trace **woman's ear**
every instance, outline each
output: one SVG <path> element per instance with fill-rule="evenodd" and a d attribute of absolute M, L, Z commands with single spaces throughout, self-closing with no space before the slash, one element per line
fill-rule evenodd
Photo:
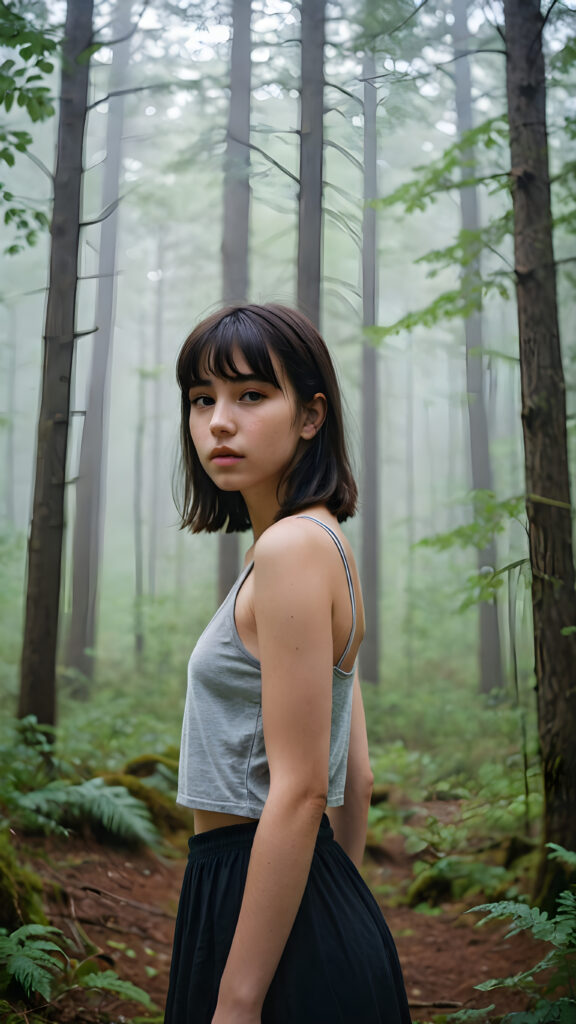
<path fill-rule="evenodd" d="M 321 393 L 317 393 L 310 402 L 305 404 L 302 426 L 300 435 L 303 439 L 310 440 L 317 434 L 325 420 L 327 412 L 327 403 L 325 395 Z"/>

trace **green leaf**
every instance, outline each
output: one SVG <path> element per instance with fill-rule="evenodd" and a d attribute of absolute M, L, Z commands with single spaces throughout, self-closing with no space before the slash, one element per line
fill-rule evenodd
<path fill-rule="evenodd" d="M 419 853 L 428 846 L 428 841 L 424 838 L 422 838 L 416 834 L 406 836 L 405 841 L 405 850 L 407 854 L 411 855 Z"/>
<path fill-rule="evenodd" d="M 549 855 L 550 859 L 557 859 L 562 861 L 570 867 L 576 869 L 576 852 L 569 850 L 558 844 L 550 842 L 545 845 L 550 851 Z M 576 630 L 576 627 L 566 627 L 571 630 Z"/>
<path fill-rule="evenodd" d="M 103 972 L 90 974 L 82 978 L 81 983 L 83 988 L 95 988 L 113 992 L 121 996 L 126 999 L 140 1003 L 149 1009 L 155 1009 L 156 1007 L 149 996 L 145 991 L 128 981 L 122 980 L 113 970 L 108 970 Z"/>
<path fill-rule="evenodd" d="M 40 789 L 21 795 L 19 802 L 19 807 L 37 813 L 48 825 L 52 822 L 71 825 L 81 821 L 88 821 L 102 826 L 113 834 L 131 842 L 137 841 L 152 845 L 157 841 L 158 836 L 147 809 L 142 802 L 133 797 L 123 786 L 107 786 L 103 779 L 95 778 L 77 785 L 71 785 L 59 780 Z"/>
<path fill-rule="evenodd" d="M 447 1018 L 447 1024 L 486 1024 L 490 1014 L 495 1010 L 495 1003 L 489 1006 L 481 1009 L 465 1009 L 449 1015 Z"/>
<path fill-rule="evenodd" d="M 105 44 L 101 42 L 99 43 L 95 43 L 86 48 L 78 57 L 76 62 L 80 65 L 84 65 L 89 63 L 93 55 L 99 51 Z"/>

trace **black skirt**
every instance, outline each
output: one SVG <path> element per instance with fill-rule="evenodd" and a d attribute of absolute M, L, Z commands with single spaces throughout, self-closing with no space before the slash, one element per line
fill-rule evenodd
<path fill-rule="evenodd" d="M 264 1003 L 261 1024 L 411 1024 L 408 1005 L 396 949 L 379 907 L 350 859 L 335 840 L 328 819 L 324 814 L 317 839 L 310 873 L 300 907 Z M 200 834 L 189 839 L 189 854 L 177 916 L 165 1024 L 210 1024 L 216 1007 L 219 986 L 238 920 L 256 822 L 225 827 Z"/>

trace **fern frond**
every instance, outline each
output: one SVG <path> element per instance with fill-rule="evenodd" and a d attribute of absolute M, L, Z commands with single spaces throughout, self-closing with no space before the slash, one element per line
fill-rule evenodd
<path fill-rule="evenodd" d="M 536 939 L 554 942 L 556 927 L 556 920 L 549 920 L 547 912 L 525 904 L 508 900 L 476 906 L 467 912 L 486 912 L 486 917 L 477 924 L 482 925 L 490 920 L 511 917 L 512 923 L 506 938 L 525 930 L 530 930 Z"/>
<path fill-rule="evenodd" d="M 101 822 L 104 827 L 113 834 L 130 841 L 139 841 L 152 846 L 158 839 L 158 833 L 152 822 L 148 810 L 142 802 L 134 797 L 122 786 L 107 786 L 103 779 L 95 778 L 75 787 L 79 804 L 78 810 L 89 816 L 96 823 Z"/>
<path fill-rule="evenodd" d="M 60 930 L 52 926 L 30 924 L 21 927 L 9 935 L 5 929 L 0 929 L 0 965 L 6 984 L 13 979 L 29 997 L 33 992 L 40 994 L 45 1000 L 50 1001 L 54 976 L 63 970 L 63 958 L 67 959 L 63 949 L 46 935 L 65 937 Z"/>
<path fill-rule="evenodd" d="M 475 986 L 476 989 L 483 991 L 490 991 L 496 988 L 524 988 L 531 985 L 533 982 L 535 974 L 554 966 L 558 961 L 558 953 L 554 950 L 549 953 L 538 963 L 525 971 L 503 978 L 490 979 Z"/>
<path fill-rule="evenodd" d="M 548 855 L 550 859 L 555 859 L 560 860 L 566 864 L 570 868 L 576 869 L 576 852 L 567 849 L 556 843 L 551 842 L 546 844 L 547 848 L 550 852 Z"/>
<path fill-rule="evenodd" d="M 158 834 L 144 805 L 121 786 L 106 786 L 102 779 L 96 778 L 74 785 L 58 780 L 40 789 L 23 795 L 20 802 L 22 808 L 37 815 L 44 822 L 59 825 L 66 823 L 70 825 L 84 821 L 103 826 L 109 832 L 121 839 L 153 845 L 158 840 Z"/>
<path fill-rule="evenodd" d="M 102 972 L 95 972 L 84 976 L 81 980 L 81 984 L 83 988 L 95 988 L 113 992 L 129 1000 L 139 1003 L 152 1010 L 157 1008 L 148 994 L 142 989 L 128 981 L 121 979 L 113 970 L 107 970 Z"/>

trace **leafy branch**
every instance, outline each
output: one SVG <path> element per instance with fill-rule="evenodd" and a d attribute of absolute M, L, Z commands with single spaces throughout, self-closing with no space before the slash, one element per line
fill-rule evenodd
<path fill-rule="evenodd" d="M 510 188 L 508 170 L 484 175 L 474 174 L 475 161 L 471 153 L 477 146 L 490 150 L 504 147 L 508 139 L 507 119 L 503 116 L 497 116 L 462 134 L 459 140 L 447 148 L 437 160 L 413 168 L 417 177 L 405 183 L 387 196 L 371 201 L 370 205 L 380 208 L 385 208 L 398 204 L 404 207 L 404 212 L 408 214 L 417 210 L 425 210 L 427 205 L 435 202 L 439 195 L 451 190 L 480 185 L 487 185 L 492 193 Z M 467 176 L 461 172 L 468 169 L 472 172 Z"/>
<path fill-rule="evenodd" d="M 93 955 L 81 961 L 69 957 L 64 948 L 68 940 L 61 930 L 53 926 L 27 924 L 10 933 L 5 929 L 0 929 L 0 992 L 6 996 L 15 985 L 29 1001 L 41 997 L 47 1005 L 74 989 L 96 989 L 112 992 L 126 999 L 139 1003 L 152 1010 L 157 1008 L 146 992 L 132 983 L 121 978 L 112 969 L 100 970 L 97 958 Z"/>
<path fill-rule="evenodd" d="M 55 113 L 50 89 L 45 83 L 45 78 L 53 73 L 54 63 L 50 58 L 54 55 L 59 45 L 52 29 L 45 27 L 37 28 L 5 2 L 0 2 L 0 47 L 16 51 L 16 59 L 9 57 L 0 64 L 0 106 L 9 114 L 14 104 L 24 109 L 33 123 L 44 121 Z M 14 205 L 14 197 L 4 183 L 0 182 L 0 206 L 5 206 L 4 223 L 16 229 L 16 240 L 4 250 L 10 255 L 36 243 L 39 231 L 48 227 L 49 221 L 45 214 L 37 210 L 30 210 L 22 205 Z M 10 167 L 14 165 L 18 153 L 27 153 L 32 143 L 32 137 L 28 132 L 9 130 L 4 124 L 0 124 L 0 160 Z"/>

